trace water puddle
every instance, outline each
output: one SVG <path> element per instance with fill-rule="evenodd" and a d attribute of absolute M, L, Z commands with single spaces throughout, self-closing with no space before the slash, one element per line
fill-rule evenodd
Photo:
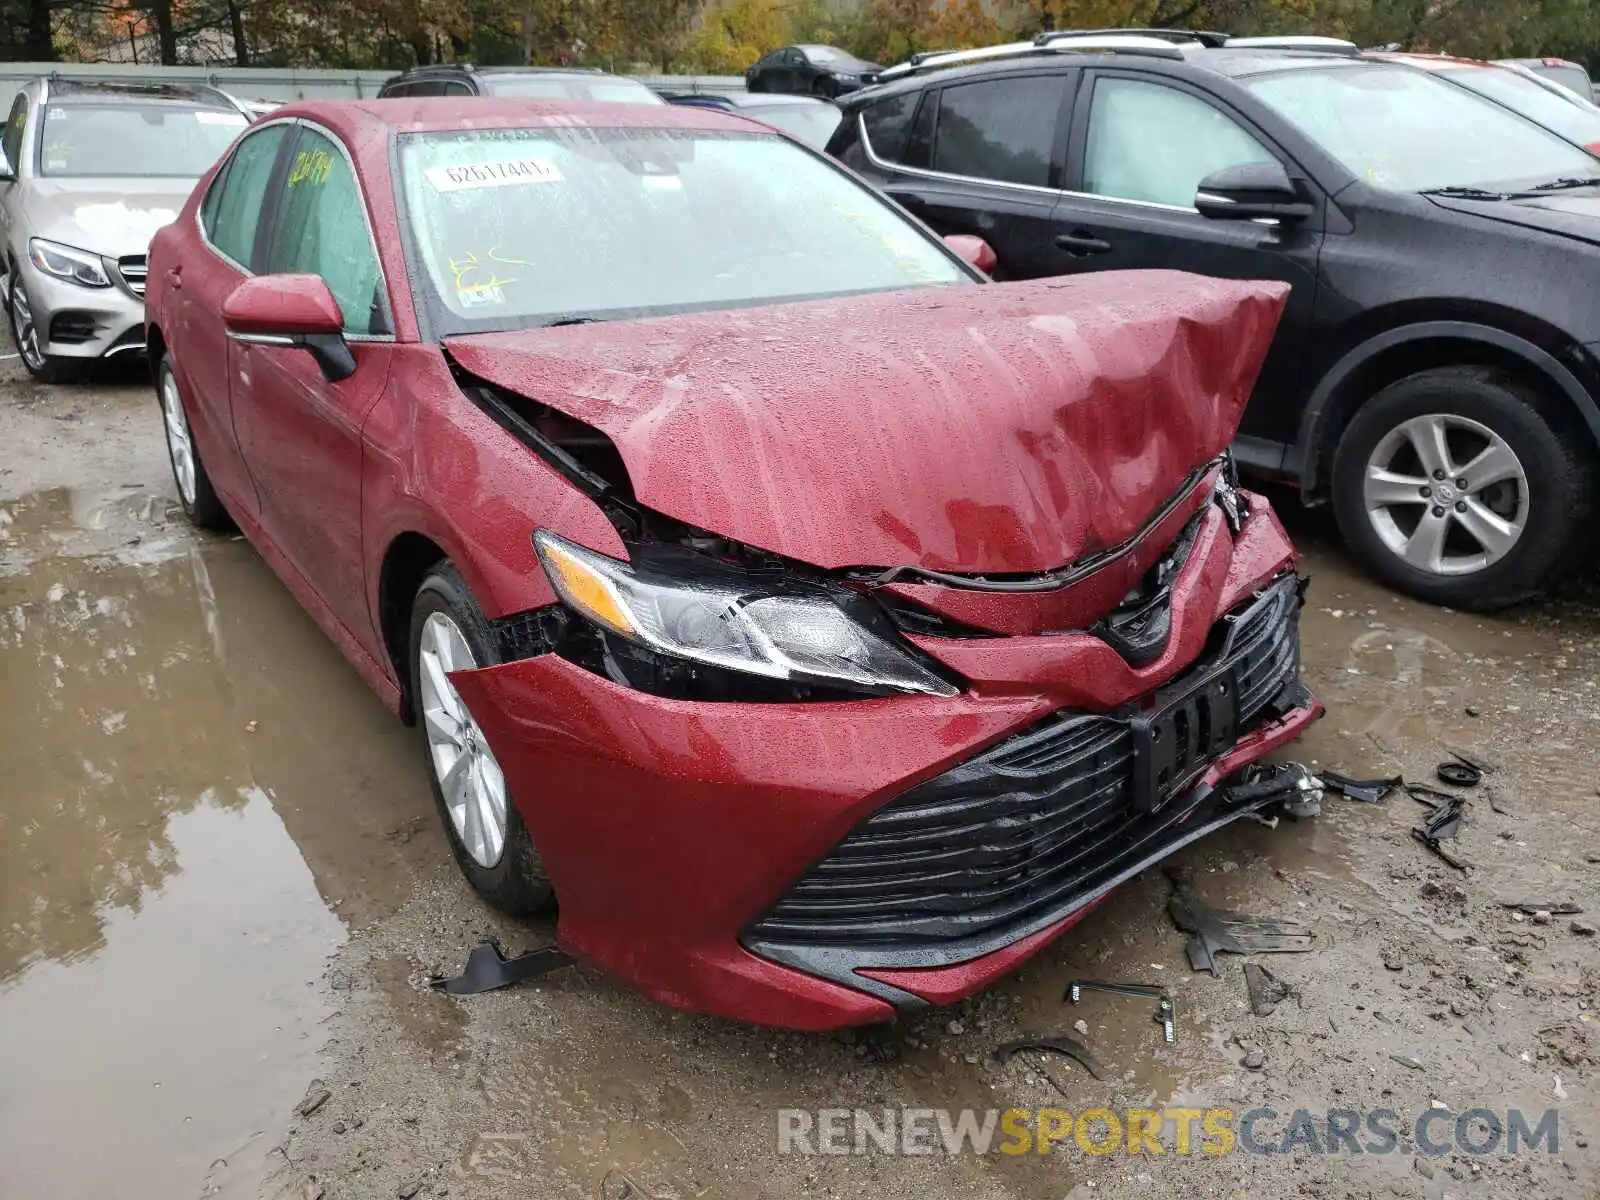
<path fill-rule="evenodd" d="M 0 830 L 0 1195 L 166 1197 L 201 1194 L 250 1195 L 296 1097 L 315 1073 L 332 1000 L 320 985 L 326 957 L 345 940 L 347 926 L 389 911 L 444 854 L 411 735 L 385 711 L 244 542 L 195 538 L 169 521 L 167 501 L 131 487 L 110 493 L 61 489 L 0 502 L 0 710 L 6 766 Z"/>

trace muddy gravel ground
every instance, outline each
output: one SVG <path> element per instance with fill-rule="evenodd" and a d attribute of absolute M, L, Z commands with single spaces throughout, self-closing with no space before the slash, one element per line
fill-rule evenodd
<path fill-rule="evenodd" d="M 1251 1015 L 1239 958 L 1224 955 L 1220 979 L 1190 971 L 1159 872 L 1131 883 L 1025 967 L 967 1004 L 864 1035 L 795 1036 L 667 1011 L 582 966 L 516 989 L 455 1001 L 426 986 L 488 934 L 515 950 L 547 942 L 552 929 L 497 921 L 473 898 L 451 864 L 424 782 L 414 734 L 394 723 L 243 541 L 189 532 L 177 508 L 152 399 L 138 371 L 73 387 L 39 388 L 0 362 L 0 1046 L 0 1197 L 316 1197 L 1051 1198 L 1097 1196 L 1600 1196 L 1600 1114 L 1591 1085 L 1600 1064 L 1600 880 L 1600 627 L 1593 580 L 1544 605 L 1493 619 L 1434 610 L 1391 596 L 1356 576 L 1318 514 L 1288 513 L 1313 578 L 1304 625 L 1306 673 L 1329 713 L 1293 754 L 1356 775 L 1428 779 L 1453 746 L 1495 768 L 1470 795 L 1453 869 L 1410 836 L 1426 810 L 1402 792 L 1375 806 L 1330 797 L 1316 820 L 1235 826 L 1179 856 L 1198 893 L 1211 904 L 1305 923 L 1313 950 L 1258 958 L 1294 992 L 1266 1017 Z M 1149 1153 L 1087 1153 L 1070 1135 L 1049 1153 L 887 1154 L 779 1153 L 779 1110 L 1135 1109 L 1273 1109 L 1255 1129 L 1257 1145 L 1283 1142 L 1298 1109 L 1313 1115 L 1286 1153 Z M 1451 1144 L 1454 1113 L 1559 1110 L 1556 1147 L 1474 1154 Z M 1401 1135 L 1392 1153 L 1323 1153 L 1328 1110 L 1390 1110 Z M 1080 976 L 1174 987 L 1178 1039 L 1166 1046 L 1147 1001 L 1099 995 L 1063 1004 L 1065 983 Z M 1022 1053 L 1000 1066 L 990 1052 L 1009 1038 L 1038 1033 L 1073 1035 L 1103 1064 L 1099 1082 L 1070 1059 Z M 1584 914 L 1516 914 L 1501 901 L 1580 905 Z M 1440 1152 L 1413 1143 L 1414 1122 L 1433 1108 L 1453 1114 L 1426 1127 Z M 1480 1147 L 1494 1131 L 1479 1115 L 1462 1126 Z"/>

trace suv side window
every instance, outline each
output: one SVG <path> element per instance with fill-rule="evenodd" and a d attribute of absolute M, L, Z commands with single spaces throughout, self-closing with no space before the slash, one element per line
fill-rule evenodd
<path fill-rule="evenodd" d="M 416 82 L 410 85 L 406 94 L 410 97 L 438 97 L 446 94 L 446 81 L 434 79 Z"/>
<path fill-rule="evenodd" d="M 10 112 L 0 144 L 8 164 L 14 172 L 20 172 L 25 130 L 28 113 L 28 101 L 25 95 L 19 94 L 16 98 Z"/>
<path fill-rule="evenodd" d="M 246 270 L 254 266 L 254 248 L 268 184 L 281 144 L 292 126 L 280 124 L 267 126 L 242 138 L 228 161 L 214 178 L 201 207 L 200 220 L 207 239 L 215 249 Z"/>
<path fill-rule="evenodd" d="M 464 82 L 456 81 L 447 81 L 442 94 L 448 96 L 470 96 L 476 93 Z"/>
<path fill-rule="evenodd" d="M 341 308 L 346 334 L 389 334 L 386 300 L 377 252 L 367 227 L 364 200 L 349 161 L 339 145 L 323 134 L 303 128 L 276 204 L 275 224 L 266 264 L 266 273 L 311 273 L 323 278 Z"/>
<path fill-rule="evenodd" d="M 939 93 L 939 110 L 933 142 L 933 169 L 944 173 L 1041 187 L 1049 186 L 1052 156 L 1069 76 L 1064 73 L 998 79 L 946 87 Z"/>
<path fill-rule="evenodd" d="M 412 95 L 412 85 L 405 83 L 384 86 L 381 90 L 379 98 L 404 98 Z"/>
<path fill-rule="evenodd" d="M 1083 172 L 1083 191 L 1094 195 L 1192 208 L 1200 181 L 1211 173 L 1230 166 L 1275 160 L 1259 141 L 1213 105 L 1186 92 L 1159 84 L 1115 77 L 1097 79 L 1093 90 Z"/>
<path fill-rule="evenodd" d="M 911 91 L 879 101 L 865 108 L 862 115 L 871 149 L 879 159 L 892 162 L 906 162 L 905 153 L 909 132 L 921 92 Z"/>

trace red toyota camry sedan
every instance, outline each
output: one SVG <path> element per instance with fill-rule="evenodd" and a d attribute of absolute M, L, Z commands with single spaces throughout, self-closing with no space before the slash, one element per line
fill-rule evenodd
<path fill-rule="evenodd" d="M 1130 875 L 1254 807 L 1228 777 L 1298 733 L 1321 710 L 1299 681 L 1299 582 L 1293 550 L 1266 502 L 1237 488 L 1225 453 L 1283 306 L 1283 286 L 1147 272 L 992 285 L 976 238 L 948 245 L 826 157 L 735 115 L 689 108 L 471 99 L 292 104 L 245 132 L 150 249 L 148 336 L 176 485 L 196 525 L 236 524 L 371 685 L 417 733 L 458 866 L 486 902 L 515 915 L 559 907 L 560 945 L 667 1003 L 774 1025 L 818 1029 L 870 1022 L 971 993 L 1051 940 Z"/>

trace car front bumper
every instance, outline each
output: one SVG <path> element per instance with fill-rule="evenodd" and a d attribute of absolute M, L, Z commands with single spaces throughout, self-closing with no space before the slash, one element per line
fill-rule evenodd
<path fill-rule="evenodd" d="M 41 352 L 49 357 L 91 359 L 142 352 L 145 348 L 143 286 L 143 274 L 133 274 L 132 257 L 120 261 L 130 264 L 130 276 L 123 276 L 115 259 L 105 259 L 112 282 L 110 287 L 89 288 L 70 283 L 38 270 L 26 257 L 17 264 L 34 320 Z"/>
<path fill-rule="evenodd" d="M 975 682 L 958 697 L 915 695 L 832 703 L 701 703 L 662 698 L 617 686 L 552 653 L 452 676 L 495 751 L 560 899 L 559 944 L 668 1004 L 781 1027 L 825 1029 L 889 1019 L 899 1010 L 953 1001 L 980 989 L 1061 934 L 1128 876 L 1248 810 L 1222 808 L 1219 782 L 1299 734 L 1322 710 L 1298 682 L 1298 591 L 1292 546 L 1265 501 L 1253 497 L 1252 514 L 1237 533 L 1211 508 L 1172 590 L 1172 630 L 1163 654 L 1143 668 L 1131 668 L 1104 641 L 1087 633 L 918 643 Z M 1276 595 L 1282 621 L 1263 663 L 1277 672 L 1271 696 L 1259 696 L 1261 673 L 1236 661 L 1248 615 Z M 984 659 L 1032 664 L 999 681 L 980 668 Z M 1016 654 L 1023 641 L 1049 653 Z"/>

